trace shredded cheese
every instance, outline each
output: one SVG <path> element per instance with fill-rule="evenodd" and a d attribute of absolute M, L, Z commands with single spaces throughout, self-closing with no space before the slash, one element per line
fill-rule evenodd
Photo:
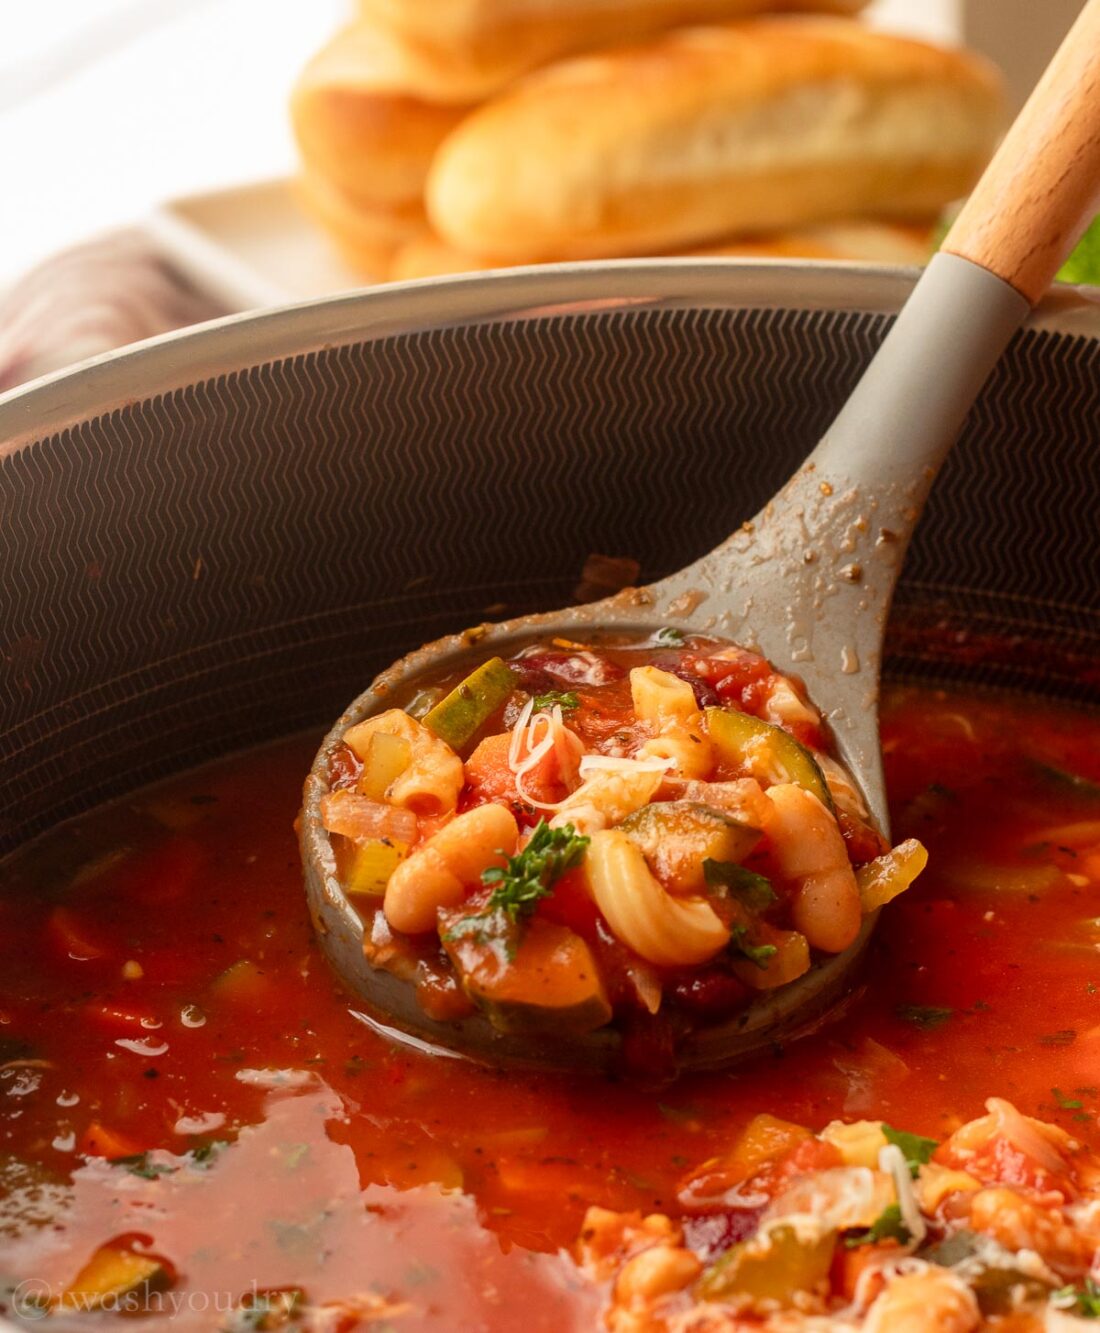
<path fill-rule="evenodd" d="M 555 704 L 551 710 L 533 711 L 534 699 L 528 699 L 513 728 L 508 757 L 509 766 L 514 776 L 516 793 L 521 800 L 539 810 L 557 812 L 565 802 L 543 802 L 531 795 L 524 786 L 523 780 L 552 750 L 556 753 L 561 776 L 567 785 L 576 777 L 577 769 L 574 745 L 580 748 L 580 741 L 565 728 L 561 706 Z"/>
<path fill-rule="evenodd" d="M 925 1238 L 927 1227 L 916 1200 L 909 1166 L 900 1148 L 895 1144 L 888 1144 L 879 1151 L 879 1168 L 893 1178 L 900 1214 L 913 1243 L 919 1244 Z"/>
<path fill-rule="evenodd" d="M 608 771 L 625 774 L 648 773 L 663 773 L 676 766 L 676 761 L 671 758 L 652 757 L 641 760 L 596 754 L 582 756 L 579 766 L 580 775 L 583 780 L 595 772 Z"/>

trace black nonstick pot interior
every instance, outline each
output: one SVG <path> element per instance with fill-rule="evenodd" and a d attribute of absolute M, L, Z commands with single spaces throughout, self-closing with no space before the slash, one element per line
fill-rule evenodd
<path fill-rule="evenodd" d="M 91 805 L 206 758 L 332 719 L 389 660 L 450 629 L 571 601 L 589 555 L 636 556 L 647 579 L 686 564 L 754 512 L 812 447 L 866 364 L 913 279 L 909 274 L 801 266 L 662 263 L 589 266 L 384 290 L 182 334 L 0 399 L 0 852 Z M 1018 337 L 988 387 L 938 485 L 910 553 L 892 624 L 889 671 L 1035 689 L 1088 703 L 1100 700 L 1100 303 L 1064 292 Z"/>

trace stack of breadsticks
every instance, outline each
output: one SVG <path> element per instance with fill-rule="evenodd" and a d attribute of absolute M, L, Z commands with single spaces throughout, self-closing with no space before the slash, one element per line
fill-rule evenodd
<path fill-rule="evenodd" d="M 866 0 L 358 0 L 358 17 L 307 65 L 293 94 L 292 116 L 303 162 L 300 197 L 365 277 L 406 278 L 546 261 L 660 254 L 740 254 L 920 263 L 927 255 L 929 227 L 945 205 L 968 191 L 992 152 L 1003 118 L 1000 78 L 982 58 L 870 30 L 855 17 Z"/>

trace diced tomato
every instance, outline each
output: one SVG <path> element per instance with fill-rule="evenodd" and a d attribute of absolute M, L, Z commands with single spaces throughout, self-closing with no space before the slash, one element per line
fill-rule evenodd
<path fill-rule="evenodd" d="M 77 1145 L 77 1151 L 84 1156 L 105 1158 L 111 1160 L 137 1155 L 144 1151 L 147 1145 L 97 1122 L 92 1122 L 86 1128 Z"/>
<path fill-rule="evenodd" d="M 113 951 L 110 945 L 98 935 L 96 931 L 71 908 L 59 905 L 53 909 L 46 923 L 46 935 L 54 952 L 64 958 L 80 961 L 102 960 L 111 956 Z"/>
<path fill-rule="evenodd" d="M 731 704 L 747 712 L 759 713 L 767 699 L 769 685 L 774 673 L 768 660 L 744 649 L 724 649 L 720 656 L 684 657 L 683 668 L 710 683 L 723 704 Z"/>
<path fill-rule="evenodd" d="M 565 926 L 587 939 L 592 939 L 596 936 L 599 913 L 587 889 L 582 872 L 575 868 L 562 876 L 554 886 L 552 895 L 541 902 L 538 909 L 540 915 Z"/>
<path fill-rule="evenodd" d="M 143 905 L 156 906 L 182 901 L 191 887 L 205 858 L 199 843 L 190 837 L 174 836 L 166 839 L 144 852 L 126 859 L 111 876 L 114 892 Z"/>
<path fill-rule="evenodd" d="M 331 789 L 355 788 L 362 768 L 362 763 L 348 745 L 340 744 L 334 748 L 329 761 L 329 781 Z"/>
<path fill-rule="evenodd" d="M 875 858 L 888 850 L 888 844 L 874 829 L 838 808 L 837 813 L 837 821 L 848 851 L 849 858 L 854 865 L 860 865 Z"/>
<path fill-rule="evenodd" d="M 818 724 L 798 720 L 781 724 L 786 731 L 807 748 L 813 750 L 824 750 L 828 748 L 821 728 Z"/>

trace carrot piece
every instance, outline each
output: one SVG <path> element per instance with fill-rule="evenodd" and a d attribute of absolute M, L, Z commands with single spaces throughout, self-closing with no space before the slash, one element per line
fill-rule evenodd
<path fill-rule="evenodd" d="M 468 790 L 465 804 L 469 806 L 495 801 L 510 802 L 519 799 L 515 783 L 515 775 L 508 762 L 512 735 L 508 732 L 484 738 L 475 749 L 464 765 Z M 557 754 L 552 748 L 523 778 L 523 789 L 527 796 L 541 802 L 552 803 L 561 799 L 567 790 L 562 782 Z"/>
<path fill-rule="evenodd" d="M 138 1155 L 145 1150 L 145 1145 L 98 1122 L 91 1122 L 79 1139 L 78 1152 L 84 1156 L 105 1158 L 111 1160 Z"/>
<path fill-rule="evenodd" d="M 854 1300 L 859 1282 L 865 1272 L 879 1263 L 885 1250 L 898 1249 L 896 1242 L 888 1241 L 880 1245 L 863 1245 L 850 1249 L 842 1245 L 835 1251 L 830 1279 L 833 1292 L 849 1302 Z M 877 1292 L 863 1293 L 868 1303 L 873 1300 Z M 883 1277 L 882 1285 L 886 1284 Z"/>
<path fill-rule="evenodd" d="M 466 779 L 477 804 L 495 800 L 504 801 L 516 799 L 514 775 L 508 763 L 511 734 L 505 733 L 487 737 L 478 744 L 465 764 Z"/>

